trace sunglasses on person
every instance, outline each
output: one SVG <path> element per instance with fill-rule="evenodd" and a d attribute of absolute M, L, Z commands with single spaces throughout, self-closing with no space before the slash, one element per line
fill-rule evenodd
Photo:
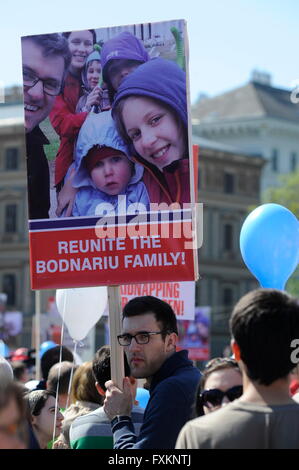
<path fill-rule="evenodd" d="M 239 386 L 235 386 L 231 388 L 224 392 L 223 391 L 219 389 L 215 389 L 205 390 L 200 394 L 200 398 L 203 406 L 207 406 L 212 405 L 213 407 L 220 406 L 221 406 L 223 400 L 226 395 L 230 402 L 231 402 L 238 398 L 242 395 L 243 391 L 243 387 L 244 386 L 240 385 Z"/>

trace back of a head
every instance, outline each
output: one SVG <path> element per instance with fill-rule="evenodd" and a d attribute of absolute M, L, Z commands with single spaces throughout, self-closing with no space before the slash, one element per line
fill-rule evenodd
<path fill-rule="evenodd" d="M 77 368 L 73 378 L 71 393 L 71 402 L 74 403 L 78 401 L 81 402 L 88 402 L 95 403 L 101 405 L 103 400 L 101 396 L 98 393 L 95 386 L 95 381 L 94 376 L 92 370 L 92 362 L 85 362 Z"/>
<path fill-rule="evenodd" d="M 47 380 L 49 372 L 52 366 L 60 361 L 60 348 L 62 348 L 61 355 L 61 361 L 66 361 L 73 362 L 74 358 L 72 353 L 67 347 L 63 346 L 55 346 L 44 353 L 41 358 L 41 367 L 42 375 L 43 379 Z"/>
<path fill-rule="evenodd" d="M 106 391 L 105 382 L 111 379 L 110 351 L 110 346 L 106 345 L 100 348 L 95 354 L 92 364 L 92 368 L 95 380 L 105 392 Z M 126 377 L 130 376 L 130 368 L 127 361 L 125 354 L 124 356 L 124 361 L 125 375 Z"/>
<path fill-rule="evenodd" d="M 151 296 L 142 296 L 140 297 L 136 297 L 130 300 L 125 306 L 123 310 L 123 318 L 144 315 L 144 314 L 153 313 L 155 316 L 156 321 L 160 323 L 163 331 L 166 332 L 161 336 L 165 338 L 166 333 L 170 333 L 174 332 L 178 335 L 177 323 L 176 316 L 172 308 L 169 304 L 162 300 L 158 298 Z"/>
<path fill-rule="evenodd" d="M 22 377 L 26 372 L 27 369 L 25 364 L 23 362 L 19 361 L 13 361 L 11 364 L 13 370 L 14 378 L 15 380 L 20 381 L 21 381 Z"/>
<path fill-rule="evenodd" d="M 276 380 L 285 377 L 294 368 L 294 364 L 291 360 L 291 343 L 293 339 L 299 338 L 299 304 L 297 300 L 285 292 L 274 289 L 257 289 L 243 296 L 234 308 L 230 320 L 230 327 L 232 335 L 240 349 L 241 359 L 246 367 L 246 373 L 250 379 L 264 385 L 269 385 Z"/>
<path fill-rule="evenodd" d="M 9 363 L 4 357 L 0 356 L 0 388 L 5 388 L 8 384 L 12 382 L 14 378 L 12 366 Z"/>
<path fill-rule="evenodd" d="M 68 394 L 69 383 L 73 367 L 75 372 L 78 366 L 74 366 L 72 362 L 66 361 L 62 361 L 61 363 L 57 363 L 52 366 L 49 372 L 47 382 L 47 389 L 52 390 L 56 392 L 57 388 L 58 380 L 59 378 L 59 389 L 58 394 Z"/>

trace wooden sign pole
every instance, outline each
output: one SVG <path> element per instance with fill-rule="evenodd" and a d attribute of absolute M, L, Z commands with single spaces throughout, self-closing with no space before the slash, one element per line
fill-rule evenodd
<path fill-rule="evenodd" d="M 41 302 L 41 294 L 40 290 L 36 290 L 35 293 L 35 370 L 35 376 L 36 380 L 40 380 L 40 324 Z"/>
<path fill-rule="evenodd" d="M 118 388 L 123 389 L 124 367 L 124 352 L 123 347 L 119 345 L 117 339 L 117 335 L 121 333 L 121 306 L 120 291 L 119 286 L 108 286 L 108 295 L 109 317 L 109 326 L 110 342 L 111 354 L 110 358 L 111 364 L 111 379 L 117 384 Z"/>

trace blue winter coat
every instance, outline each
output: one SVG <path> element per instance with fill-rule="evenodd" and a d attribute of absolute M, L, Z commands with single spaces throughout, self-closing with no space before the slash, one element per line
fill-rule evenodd
<path fill-rule="evenodd" d="M 96 145 L 110 147 L 121 151 L 129 157 L 129 152 L 127 147 L 117 133 L 110 111 L 98 114 L 92 113 L 88 115 L 79 133 L 75 151 L 75 166 L 76 174 L 73 182 L 73 186 L 78 189 L 72 212 L 72 216 L 85 216 L 104 215 L 108 213 L 123 213 L 129 209 L 129 212 L 135 213 L 135 209 L 141 212 L 149 209 L 149 197 L 145 186 L 142 181 L 143 169 L 142 165 L 134 162 L 134 171 L 130 181 L 124 193 L 120 195 L 108 195 L 97 188 L 90 177 L 85 165 L 84 160 L 89 150 Z"/>

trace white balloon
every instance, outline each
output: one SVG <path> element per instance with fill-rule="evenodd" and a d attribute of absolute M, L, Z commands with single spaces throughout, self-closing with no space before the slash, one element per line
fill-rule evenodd
<path fill-rule="evenodd" d="M 58 310 L 68 329 L 70 336 L 77 341 L 83 340 L 91 329 L 101 317 L 106 307 L 107 301 L 107 287 L 103 286 L 99 287 L 78 288 L 68 289 L 60 289 L 56 290 L 56 301 Z"/>

